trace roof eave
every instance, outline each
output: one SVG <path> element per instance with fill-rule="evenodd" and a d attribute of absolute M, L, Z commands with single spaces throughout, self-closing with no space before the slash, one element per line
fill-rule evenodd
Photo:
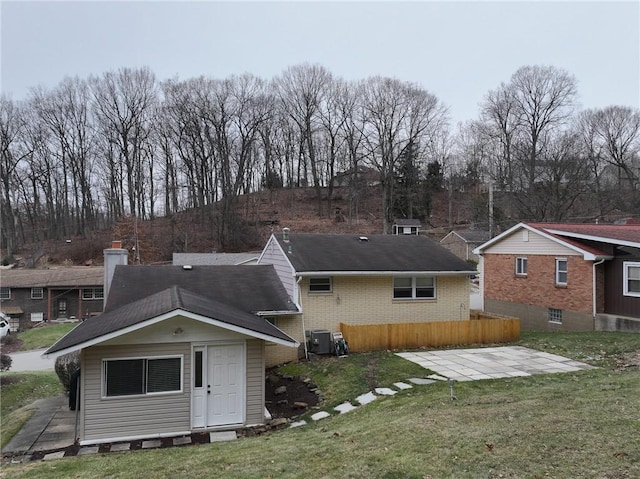
<path fill-rule="evenodd" d="M 296 276 L 305 277 L 332 276 L 387 276 L 410 275 L 432 275 L 441 276 L 468 275 L 477 274 L 477 270 L 447 271 L 406 270 L 392 271 L 385 270 L 387 271 L 300 271 L 296 272 Z"/>
<path fill-rule="evenodd" d="M 181 316 L 245 335 L 277 344 L 296 348 L 301 344 L 292 338 L 288 341 L 281 338 L 277 338 L 269 335 L 231 324 L 181 309 L 174 310 L 121 329 L 68 347 L 64 349 L 48 353 L 57 343 L 57 342 L 44 352 L 43 351 L 42 356 L 56 358 L 60 356 L 102 343 L 139 330 L 177 316 Z"/>

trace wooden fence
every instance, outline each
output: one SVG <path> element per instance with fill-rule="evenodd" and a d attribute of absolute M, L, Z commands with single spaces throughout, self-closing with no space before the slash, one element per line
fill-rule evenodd
<path fill-rule="evenodd" d="M 416 323 L 395 323 L 368 325 L 352 325 L 341 323 L 341 331 L 349 346 L 349 350 L 353 352 L 360 352 L 378 350 L 389 350 L 460 345 L 484 344 L 501 343 L 516 341 L 520 339 L 520 320 L 516 318 L 493 318 L 491 319 L 474 319 L 462 321 L 451 321 Z"/>

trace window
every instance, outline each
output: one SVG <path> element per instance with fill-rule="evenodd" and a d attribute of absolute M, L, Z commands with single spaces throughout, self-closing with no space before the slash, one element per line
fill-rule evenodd
<path fill-rule="evenodd" d="M 85 300 L 100 300 L 104 298 L 103 288 L 86 288 L 82 290 L 82 299 Z"/>
<path fill-rule="evenodd" d="M 555 277 L 555 281 L 557 285 L 567 285 L 568 269 L 568 263 L 566 259 L 562 259 L 558 258 L 556 261 Z"/>
<path fill-rule="evenodd" d="M 623 295 L 628 296 L 640 297 L 640 262 L 624 262 L 623 265 Z"/>
<path fill-rule="evenodd" d="M 35 288 L 31 288 L 31 299 L 37 300 L 39 299 L 43 299 L 44 295 L 44 292 L 42 287 L 33 287 Z"/>
<path fill-rule="evenodd" d="M 103 360 L 104 397 L 153 394 L 154 393 L 182 392 L 182 357 L 164 357 L 162 358 L 147 358 Z"/>
<path fill-rule="evenodd" d="M 309 279 L 309 292 L 332 292 L 332 277 L 313 277 Z"/>
<path fill-rule="evenodd" d="M 525 257 L 516 257 L 515 272 L 516 275 L 521 276 L 526 276 L 527 274 L 527 258 Z"/>
<path fill-rule="evenodd" d="M 562 310 L 558 309 L 550 308 L 548 310 L 548 321 L 554 323 L 562 324 Z"/>
<path fill-rule="evenodd" d="M 11 298 L 11 289 L 7 287 L 0 287 L 0 300 L 10 300 Z"/>
<path fill-rule="evenodd" d="M 436 295 L 435 277 L 395 277 L 393 280 L 393 299 L 434 299 Z"/>

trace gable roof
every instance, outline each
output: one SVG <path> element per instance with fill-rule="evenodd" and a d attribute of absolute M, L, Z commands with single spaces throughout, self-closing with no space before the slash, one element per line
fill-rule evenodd
<path fill-rule="evenodd" d="M 65 267 L 46 269 L 9 269 L 0 271 L 0 281 L 3 287 L 18 288 L 45 287 L 51 288 L 58 287 L 74 288 L 86 286 L 102 286 L 104 282 L 104 267 L 85 267 Z"/>
<path fill-rule="evenodd" d="M 179 315 L 212 324 L 251 336 L 293 346 L 299 345 L 296 341 L 264 319 L 215 300 L 185 290 L 175 286 L 166 289 L 84 321 L 50 347 L 44 354 L 61 354 L 93 345 L 163 320 Z"/>
<path fill-rule="evenodd" d="M 525 229 L 536 233 L 548 239 L 571 249 L 583 255 L 585 260 L 609 259 L 613 258 L 611 254 L 595 246 L 591 245 L 570 236 L 566 236 L 559 230 L 549 227 L 551 226 L 555 227 L 559 226 L 570 227 L 573 225 L 564 225 L 545 223 L 519 223 L 509 229 L 473 250 L 477 254 L 482 254 L 486 249 L 508 237 L 518 230 Z M 615 240 L 609 237 L 609 243 L 620 244 Z M 600 225 L 589 225 L 595 227 Z M 611 225 L 601 225 L 604 226 L 613 226 Z"/>
<path fill-rule="evenodd" d="M 298 313 L 297 307 L 291 301 L 272 265 L 220 266 L 194 266 L 188 269 L 181 266 L 153 265 L 148 266 L 132 265 L 121 265 L 116 266 L 105 308 L 107 312 L 169 288 L 175 286 L 191 292 L 229 305 L 239 310 L 250 313 L 271 312 L 285 312 Z"/>
<path fill-rule="evenodd" d="M 568 224 L 546 223 L 529 223 L 533 227 L 560 236 L 584 240 L 635 247 L 640 247 L 640 224 Z"/>
<path fill-rule="evenodd" d="M 441 241 L 450 236 L 455 235 L 461 238 L 464 242 L 469 243 L 484 243 L 490 239 L 490 235 L 488 231 L 480 230 L 475 230 L 467 229 L 465 230 L 454 230 L 445 236 Z"/>
<path fill-rule="evenodd" d="M 273 236 L 297 273 L 363 274 L 425 273 L 440 274 L 471 274 L 475 272 L 469 264 L 433 241 L 423 236 L 411 235 L 372 235 L 368 236 L 327 234 L 289 234 L 289 242 Z"/>
<path fill-rule="evenodd" d="M 394 221 L 394 225 L 399 226 L 418 227 L 422 226 L 420 220 L 416 219 L 396 218 Z"/>
<path fill-rule="evenodd" d="M 173 265 L 238 265 L 252 261 L 257 261 L 260 254 L 259 252 L 251 252 L 247 253 L 173 253 Z"/>

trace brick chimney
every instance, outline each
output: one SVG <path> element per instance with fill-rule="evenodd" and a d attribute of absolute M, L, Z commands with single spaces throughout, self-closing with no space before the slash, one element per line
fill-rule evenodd
<path fill-rule="evenodd" d="M 122 241 L 113 240 L 111 246 L 111 247 L 104 250 L 104 292 L 103 309 L 105 308 L 113 276 L 117 265 L 128 265 L 128 251 L 122 248 Z"/>

